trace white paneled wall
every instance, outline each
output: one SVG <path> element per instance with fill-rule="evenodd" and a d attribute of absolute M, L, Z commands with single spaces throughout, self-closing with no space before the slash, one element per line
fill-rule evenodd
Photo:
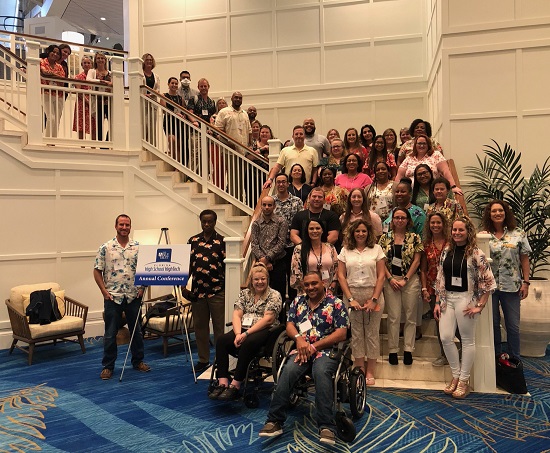
<path fill-rule="evenodd" d="M 141 1 L 138 7 L 143 18 L 143 38 L 135 55 L 151 51 L 157 60 L 156 71 L 161 77 L 163 91 L 168 76 L 177 75 L 184 68 L 190 70 L 195 83 L 202 76 L 210 81 L 212 98 L 223 96 L 228 99 L 234 90 L 243 91 L 245 106 L 256 105 L 260 121 L 270 125 L 278 137 L 287 138 L 293 126 L 309 116 L 316 118 L 319 133 L 324 133 L 333 126 L 341 130 L 370 123 L 380 130 L 410 124 L 411 119 L 426 115 L 426 47 L 424 30 L 425 0 L 228 0 L 175 2 L 170 0 Z"/>

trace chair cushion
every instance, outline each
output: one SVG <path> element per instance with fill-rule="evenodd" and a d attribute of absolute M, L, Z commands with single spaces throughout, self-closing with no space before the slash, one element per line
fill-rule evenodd
<path fill-rule="evenodd" d="M 64 316 L 62 319 L 47 325 L 29 324 L 31 334 L 31 338 L 36 339 L 53 335 L 60 335 L 64 333 L 72 332 L 82 330 L 84 327 L 84 321 L 82 318 L 73 316 Z"/>
<path fill-rule="evenodd" d="M 146 327 L 156 331 L 165 333 L 166 320 L 166 316 L 159 317 L 150 317 Z M 168 326 L 174 331 L 180 331 L 182 326 L 181 322 L 181 318 L 177 321 L 177 315 L 169 315 L 169 322 Z M 191 328 L 191 316 L 187 315 L 188 318 L 187 325 L 189 331 Z"/>
<path fill-rule="evenodd" d="M 62 319 L 65 315 L 66 310 L 65 305 L 65 290 L 62 290 L 58 291 L 54 291 L 54 293 L 56 297 L 58 308 Z M 23 297 L 23 308 L 25 314 L 27 308 L 30 303 L 30 294 L 24 294 Z"/>
<path fill-rule="evenodd" d="M 25 316 L 25 309 L 23 306 L 23 295 L 32 293 L 37 290 L 51 289 L 55 292 L 61 289 L 59 284 L 54 282 L 48 282 L 44 283 L 32 284 L 21 285 L 11 288 L 10 293 L 10 300 L 16 309 L 18 311 Z"/>

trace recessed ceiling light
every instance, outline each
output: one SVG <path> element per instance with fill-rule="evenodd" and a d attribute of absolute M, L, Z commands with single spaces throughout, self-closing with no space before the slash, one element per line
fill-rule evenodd
<path fill-rule="evenodd" d="M 111 38 L 107 37 L 106 36 L 106 40 L 109 40 Z"/>
<path fill-rule="evenodd" d="M 100 20 L 104 21 L 107 19 L 105 17 L 101 17 Z"/>

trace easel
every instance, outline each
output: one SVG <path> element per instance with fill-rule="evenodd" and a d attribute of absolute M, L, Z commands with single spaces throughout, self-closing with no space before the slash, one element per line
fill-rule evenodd
<path fill-rule="evenodd" d="M 191 347 L 189 337 L 189 333 L 187 323 L 188 316 L 185 316 L 185 312 L 189 310 L 181 310 L 184 308 L 182 300 L 183 298 L 180 286 L 176 285 L 173 288 L 176 299 L 176 306 L 179 308 L 178 315 L 181 321 L 181 334 L 184 345 L 186 360 L 189 361 L 189 357 L 191 357 L 191 364 L 195 383 L 198 383 L 192 356 Z M 166 226 L 161 229 L 159 238 L 156 245 L 160 245 L 164 239 L 164 244 L 170 244 L 169 230 Z M 119 381 L 121 383 L 131 346 L 137 325 L 137 319 L 132 332 L 132 333 L 121 374 Z M 151 286 L 148 286 L 147 289 L 149 298 L 151 298 Z M 187 350 L 185 347 L 184 335 L 187 342 Z M 143 304 L 143 297 L 142 299 L 140 309 L 140 314 Z M 140 319 L 141 315 L 137 318 Z M 187 355 L 189 350 L 189 356 Z M 184 332 L 184 327 L 185 329 L 185 335 Z"/>

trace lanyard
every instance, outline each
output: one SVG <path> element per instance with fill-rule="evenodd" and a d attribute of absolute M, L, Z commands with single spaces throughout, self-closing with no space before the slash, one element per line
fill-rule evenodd
<path fill-rule="evenodd" d="M 454 272 L 454 260 L 456 248 L 453 251 L 451 273 L 452 275 L 450 276 L 455 277 Z M 460 272 L 459 277 L 462 277 L 462 271 L 464 262 L 465 254 L 464 254 L 461 261 Z"/>

